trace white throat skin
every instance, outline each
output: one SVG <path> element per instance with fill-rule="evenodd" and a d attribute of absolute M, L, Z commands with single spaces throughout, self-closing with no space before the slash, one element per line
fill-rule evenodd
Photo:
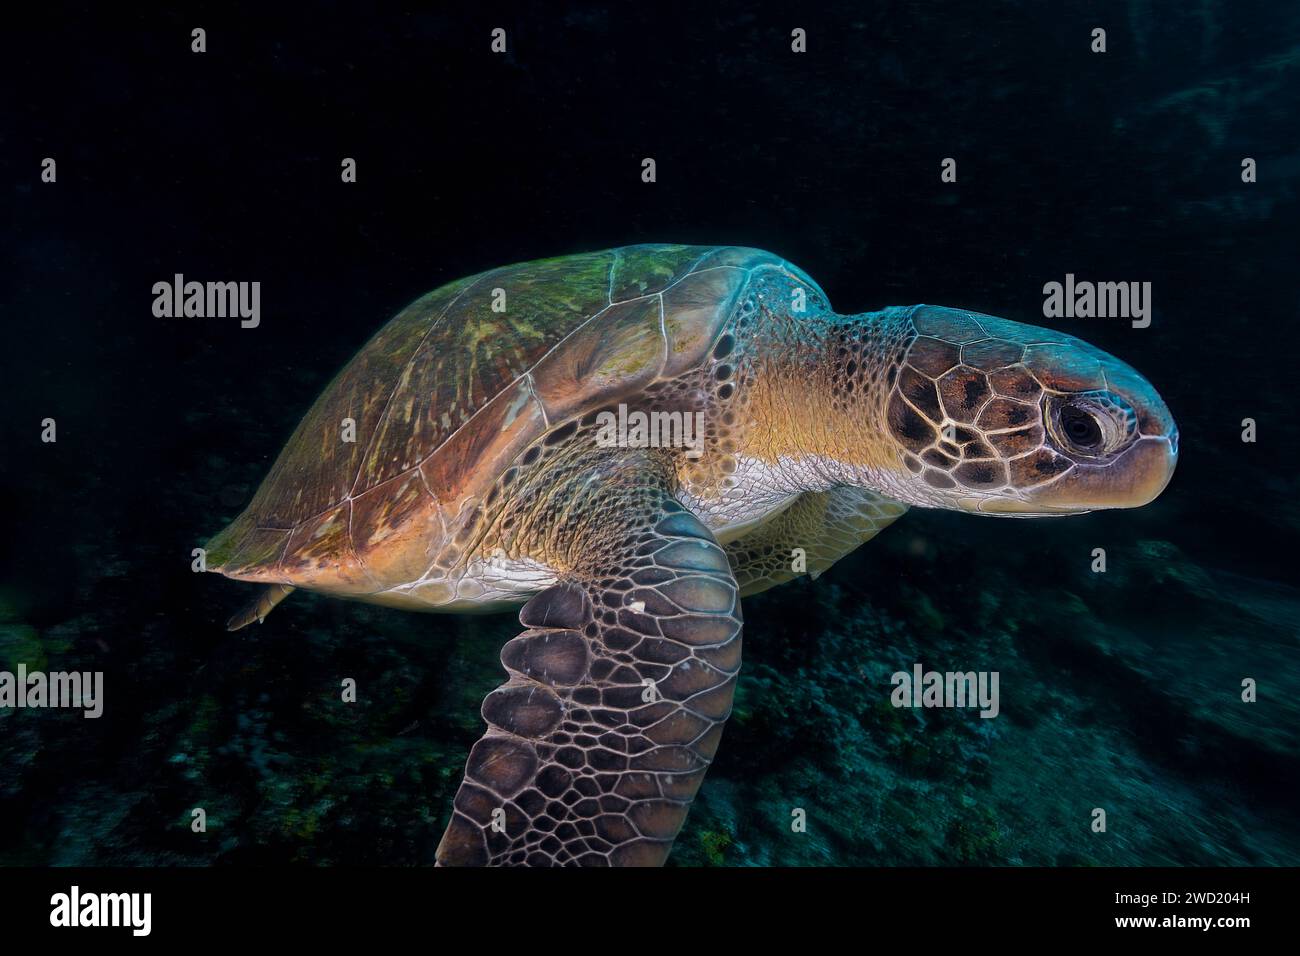
<path fill-rule="evenodd" d="M 834 482 L 828 482 L 813 462 L 807 459 L 783 458 L 773 464 L 752 456 L 741 454 L 736 457 L 735 485 L 711 495 L 698 495 L 684 489 L 680 494 L 681 502 L 706 524 L 723 543 L 736 539 L 768 517 L 783 510 L 805 491 L 825 490 L 834 486 Z"/>

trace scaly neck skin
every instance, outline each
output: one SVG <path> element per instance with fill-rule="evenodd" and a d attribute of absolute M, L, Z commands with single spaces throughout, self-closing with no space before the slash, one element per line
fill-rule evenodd
<path fill-rule="evenodd" d="M 837 485 L 851 485 L 884 491 L 895 482 L 898 468 L 897 448 L 885 428 L 885 412 L 892 385 L 890 370 L 911 335 L 905 308 L 891 308 L 873 313 L 840 315 L 826 311 L 794 315 L 786 311 L 762 309 L 750 353 L 753 357 L 752 428 L 741 452 L 774 467 L 801 490 L 821 490 Z"/>

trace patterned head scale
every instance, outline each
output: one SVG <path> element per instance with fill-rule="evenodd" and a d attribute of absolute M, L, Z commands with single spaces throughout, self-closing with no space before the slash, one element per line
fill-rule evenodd
<path fill-rule="evenodd" d="M 918 503 L 990 514 L 1047 515 L 1141 506 L 1155 498 L 1171 479 L 1178 453 L 1178 432 L 1168 409 L 1152 385 L 1124 362 L 1071 336 L 986 315 L 932 306 L 917 306 L 910 316 L 915 335 L 906 351 L 887 404 L 887 421 Z"/>

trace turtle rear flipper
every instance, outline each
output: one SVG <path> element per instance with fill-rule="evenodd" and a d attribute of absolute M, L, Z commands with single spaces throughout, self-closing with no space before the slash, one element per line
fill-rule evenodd
<path fill-rule="evenodd" d="M 619 474 L 589 488 L 591 497 L 570 512 L 582 526 L 565 547 L 580 563 L 574 574 L 537 595 L 522 608 L 519 621 L 528 629 L 504 646 L 501 657 L 510 679 L 486 698 L 481 711 L 488 729 L 471 751 L 449 824 L 436 853 L 438 865 L 660 865 L 666 857 L 713 756 L 731 706 L 740 659 L 741 619 L 736 584 L 724 553 L 709 530 L 671 497 L 666 482 Z"/>
<path fill-rule="evenodd" d="M 236 631 L 256 621 L 260 624 L 270 612 L 291 593 L 296 589 L 292 586 L 280 584 L 273 584 L 261 590 L 258 596 L 241 610 L 231 617 L 227 624 L 227 631 Z"/>

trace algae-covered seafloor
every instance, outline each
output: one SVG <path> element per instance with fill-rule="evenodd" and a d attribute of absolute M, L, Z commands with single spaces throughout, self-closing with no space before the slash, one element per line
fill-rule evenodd
<path fill-rule="evenodd" d="M 736 243 L 774 250 L 815 276 L 842 313 L 930 301 L 1062 328 L 1134 364 L 1166 398 L 1183 434 L 1179 468 L 1165 494 L 1140 510 L 1036 522 L 914 511 L 814 582 L 803 579 L 747 601 L 744 660 L 733 717 L 669 865 L 1295 865 L 1300 862 L 1300 595 L 1294 587 L 1300 512 L 1294 391 L 1300 249 L 1300 10 L 1263 2 L 1040 4 L 835 5 L 803 12 L 809 53 L 792 55 L 787 14 L 747 8 L 681 22 L 638 8 L 519 19 L 509 55 L 488 61 L 476 13 L 214 23 L 212 53 L 193 57 L 180 13 L 119 23 L 53 22 L 12 51 L 24 92 L 4 119 L 6 227 L 0 422 L 0 668 L 103 671 L 105 712 L 0 709 L 0 864 L 431 863 L 488 693 L 501 681 L 499 646 L 520 631 L 514 618 L 421 615 L 295 594 L 262 625 L 227 634 L 224 621 L 252 596 L 248 586 L 191 571 L 192 551 L 241 511 L 309 404 L 348 358 L 399 307 L 446 281 L 510 262 L 639 242 Z M 150 287 L 175 276 L 262 282 L 261 325 L 153 317 Z M 1041 318 L 1043 284 L 1065 278 L 1152 282 L 1152 325 Z M 892 707 L 891 674 L 920 665 L 942 671 L 998 671 L 1000 713 Z M 359 156 L 359 181 L 339 186 L 341 156 Z M 44 155 L 59 157 L 58 185 L 36 181 Z M 1108 29 L 1108 52 L 1088 51 L 1097 24 Z M 958 182 L 939 181 L 942 158 L 958 160 Z M 58 443 L 40 442 L 44 419 L 57 420 Z M 640 180 L 645 156 L 657 159 L 658 182 Z M 1242 182 L 1245 157 L 1258 161 L 1258 181 Z"/>
<path fill-rule="evenodd" d="M 1297 592 L 1201 567 L 1165 541 L 1125 538 L 1108 552 L 1108 572 L 1092 573 L 1088 545 L 1123 528 L 1104 518 L 1061 541 L 1061 525 L 1014 524 L 1017 545 L 994 562 L 980 557 L 1008 524 L 917 513 L 813 583 L 805 579 L 749 601 L 745 668 L 723 748 L 671 857 L 676 865 L 847 864 L 1293 864 L 1300 859 L 1300 834 L 1290 804 L 1300 772 L 1297 742 L 1295 625 L 1300 608 Z M 478 703 L 500 680 L 497 646 L 518 631 L 512 617 L 457 618 L 416 615 L 301 596 L 262 626 L 227 636 L 209 611 L 179 632 L 126 572 L 130 564 L 110 546 L 77 586 L 90 612 L 39 627 L 24 623 L 21 600 L 5 595 L 0 668 L 24 661 L 50 670 L 108 668 L 110 706 L 99 721 L 54 711 L 0 713 L 3 818 L 25 824 L 5 829 L 0 856 L 6 863 L 429 862 L 461 773 L 465 752 L 481 732 Z M 889 703 L 890 674 L 916 663 L 1000 672 L 1001 714 L 988 721 L 972 710 L 899 710 Z M 1262 703 L 1242 703 L 1239 684 L 1257 678 Z M 189 830 L 194 807 L 207 811 L 207 833 Z M 358 702 L 341 702 L 344 677 L 357 680 Z M 1092 832 L 1092 811 L 1107 810 L 1107 833 Z M 793 810 L 805 810 L 806 831 L 792 831 Z M 234 601 L 238 586 L 217 588 Z"/>

